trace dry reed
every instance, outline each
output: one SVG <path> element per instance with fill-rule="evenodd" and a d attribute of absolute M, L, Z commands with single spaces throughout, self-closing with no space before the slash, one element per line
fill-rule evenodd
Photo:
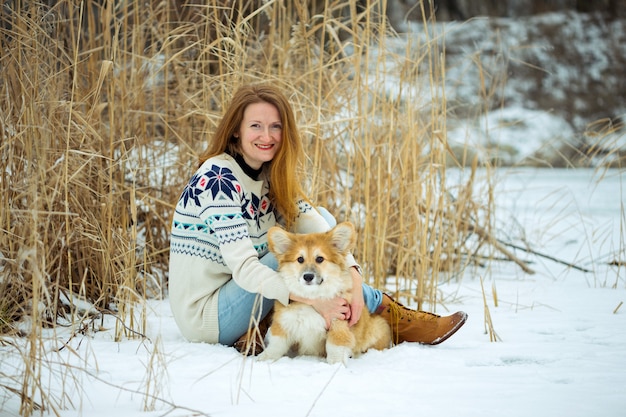
<path fill-rule="evenodd" d="M 360 237 L 356 255 L 365 268 L 367 282 L 433 311 L 441 300 L 436 287 L 440 279 L 459 278 L 476 248 L 488 243 L 491 206 L 481 207 L 475 201 L 471 179 L 452 193 L 446 190 L 446 166 L 450 155 L 446 140 L 446 103 L 442 82 L 445 73 L 438 33 L 431 32 L 427 21 L 422 43 L 408 43 L 405 51 L 394 51 L 387 45 L 395 37 L 377 0 L 360 9 L 349 1 L 302 2 L 262 1 L 153 2 L 74 1 L 42 2 L 16 0 L 0 8 L 0 191 L 4 197 L 0 214 L 0 324 L 3 338 L 20 333 L 18 323 L 29 318 L 20 391 L 23 415 L 59 408 L 60 400 L 40 378 L 47 360 L 41 349 L 43 327 L 54 327 L 59 318 L 69 318 L 77 327 L 91 319 L 74 301 L 89 302 L 96 314 L 113 314 L 118 317 L 115 340 L 144 334 L 146 323 L 145 299 L 166 294 L 169 227 L 173 207 L 230 95 L 242 83 L 265 81 L 279 85 L 291 99 L 305 140 L 310 197 L 340 218 L 354 221 Z M 157 345 L 148 365 L 147 378 L 163 379 L 163 360 Z M 144 408 L 153 410 L 160 387 L 146 385 Z M 471 243 L 469 238 L 479 227 L 484 233 Z M 16 389 L 0 383 L 9 393 Z"/>

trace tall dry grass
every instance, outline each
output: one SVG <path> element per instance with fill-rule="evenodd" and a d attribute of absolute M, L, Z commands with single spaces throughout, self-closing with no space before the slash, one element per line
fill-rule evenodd
<path fill-rule="evenodd" d="M 432 311 L 444 301 L 437 290 L 438 279 L 457 279 L 472 258 L 466 245 L 478 225 L 484 233 L 479 241 L 488 243 L 490 207 L 480 207 L 475 201 L 470 182 L 457 190 L 446 190 L 446 101 L 442 85 L 445 69 L 437 36 L 426 23 L 423 41 L 398 52 L 387 46 L 395 37 L 382 12 L 385 2 L 369 1 L 366 8 L 357 8 L 354 2 L 331 0 L 314 2 L 250 1 L 165 2 L 61 1 L 55 2 L 14 0 L 0 8 L 0 192 L 3 196 L 0 217 L 0 321 L 3 345 L 10 335 L 23 335 L 25 342 L 14 347 L 26 365 L 16 376 L 0 371 L 6 393 L 19 392 L 23 415 L 60 408 L 62 395 L 55 395 L 41 378 L 50 362 L 43 348 L 45 333 L 63 319 L 78 330 L 92 325 L 98 313 L 118 316 L 115 340 L 145 334 L 146 299 L 166 294 L 169 221 L 175 202 L 233 91 L 242 83 L 266 81 L 279 85 L 292 101 L 305 141 L 310 196 L 341 219 L 353 220 L 360 235 L 356 256 L 365 267 L 367 281 Z M 146 387 L 146 408 L 153 408 L 153 395 L 160 387 Z M 162 363 L 157 353 L 153 362 Z"/>

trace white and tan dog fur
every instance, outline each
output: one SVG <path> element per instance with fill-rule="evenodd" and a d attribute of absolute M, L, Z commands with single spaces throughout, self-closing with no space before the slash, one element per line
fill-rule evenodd
<path fill-rule="evenodd" d="M 303 303 L 293 302 L 286 306 L 276 301 L 271 325 L 266 338 L 266 349 L 259 355 L 259 360 L 275 360 L 290 353 L 298 355 L 309 355 L 325 357 L 329 363 L 347 363 L 348 358 L 355 357 L 371 348 L 382 350 L 389 347 L 391 343 L 391 330 L 386 321 L 380 316 L 373 316 L 364 308 L 359 321 L 351 328 L 346 320 L 333 320 L 328 331 L 322 316 L 311 306 Z M 290 233 L 278 227 L 271 228 L 268 233 L 269 248 L 277 257 L 279 264 L 279 271 L 285 280 L 290 293 L 308 299 L 331 299 L 335 297 L 342 297 L 351 302 L 352 280 L 346 262 L 346 257 L 356 241 L 355 231 L 352 223 L 344 222 L 339 224 L 326 233 L 296 234 Z"/>

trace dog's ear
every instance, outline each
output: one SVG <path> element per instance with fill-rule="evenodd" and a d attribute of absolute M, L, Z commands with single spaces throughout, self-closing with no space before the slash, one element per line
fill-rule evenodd
<path fill-rule="evenodd" d="M 355 227 L 349 222 L 342 222 L 335 226 L 330 232 L 332 235 L 332 243 L 339 251 L 343 252 L 347 252 L 352 249 L 356 241 Z"/>
<path fill-rule="evenodd" d="M 268 246 L 270 251 L 276 255 L 282 255 L 287 251 L 291 244 L 290 232 L 289 233 L 280 227 L 276 226 L 272 226 L 268 231 Z"/>

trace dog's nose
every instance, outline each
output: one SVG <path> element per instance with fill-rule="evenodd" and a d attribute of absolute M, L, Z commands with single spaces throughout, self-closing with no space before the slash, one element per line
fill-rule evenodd
<path fill-rule="evenodd" d="M 307 273 L 303 274 L 303 279 L 308 283 L 310 283 L 314 278 L 316 276 L 312 273 Z"/>

